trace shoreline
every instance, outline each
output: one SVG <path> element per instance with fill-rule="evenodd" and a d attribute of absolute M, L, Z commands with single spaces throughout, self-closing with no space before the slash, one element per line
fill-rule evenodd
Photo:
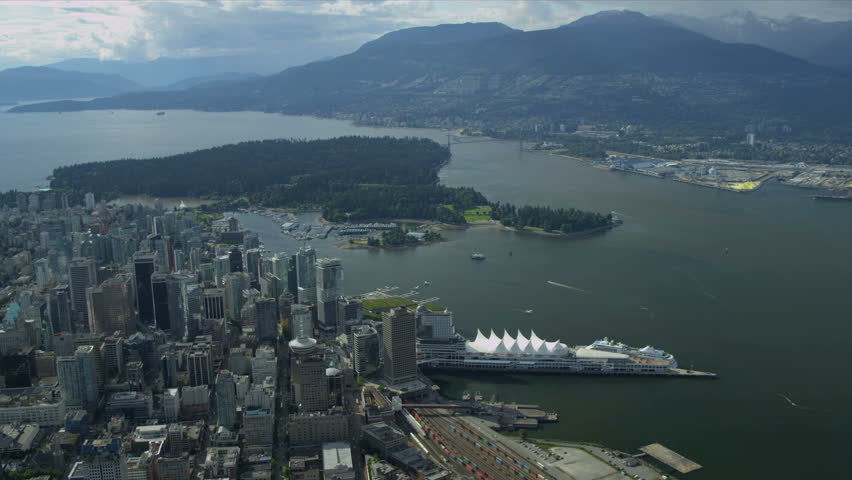
<path fill-rule="evenodd" d="M 789 169 L 785 169 L 778 166 L 732 160 L 730 162 L 739 162 L 741 167 L 764 167 L 770 170 L 754 179 L 741 182 L 729 181 L 724 183 L 732 184 L 750 182 L 756 183 L 753 188 L 736 188 L 728 185 L 711 182 L 704 182 L 670 175 L 666 176 L 653 173 L 614 167 L 601 164 L 599 160 L 587 159 L 556 151 L 536 150 L 537 151 L 566 158 L 580 162 L 590 167 L 609 172 L 618 172 L 638 175 L 666 180 L 733 193 L 744 194 L 753 193 L 761 189 L 768 182 L 773 179 L 782 185 L 799 189 L 815 190 L 835 193 L 847 191 L 849 188 L 822 186 L 803 183 L 790 183 L 790 178 L 785 177 L 785 172 L 789 173 Z M 805 168 L 816 170 L 828 168 L 839 168 L 832 165 L 809 165 Z M 629 156 L 662 162 L 667 160 L 657 158 L 630 154 Z M 852 179 L 852 170 L 850 170 L 848 178 Z M 679 162 L 687 161 L 688 159 Z"/>

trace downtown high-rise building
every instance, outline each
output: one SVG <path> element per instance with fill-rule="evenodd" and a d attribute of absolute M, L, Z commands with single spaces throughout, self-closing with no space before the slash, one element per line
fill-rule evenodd
<path fill-rule="evenodd" d="M 343 296 L 343 268 L 340 260 L 332 258 L 323 258 L 316 261 L 316 287 L 318 323 L 319 328 L 325 332 L 333 332 L 337 329 L 338 305 L 338 299 Z"/>
<path fill-rule="evenodd" d="M 290 322 L 292 339 L 313 338 L 313 326 L 312 313 L 309 306 L 302 304 L 293 304 L 291 307 L 291 315 Z"/>
<path fill-rule="evenodd" d="M 286 283 L 287 281 L 290 262 L 290 257 L 284 252 L 280 252 L 272 257 L 271 258 L 271 273 Z M 286 284 L 283 288 L 286 289 Z"/>
<path fill-rule="evenodd" d="M 86 290 L 90 287 L 97 286 L 97 277 L 96 266 L 94 260 L 89 258 L 75 258 L 69 265 L 69 274 L 68 274 L 70 289 L 72 308 L 74 316 L 74 322 L 79 331 L 84 331 L 88 325 L 88 311 L 86 301 Z"/>
<path fill-rule="evenodd" d="M 73 356 L 62 356 L 57 358 L 57 375 L 59 379 L 60 390 L 67 405 L 75 406 L 92 407 L 97 404 L 100 393 L 98 377 L 99 368 L 97 364 L 99 357 L 95 354 L 93 345 L 82 345 L 77 347 Z"/>
<path fill-rule="evenodd" d="M 176 284 L 168 273 L 154 273 L 151 278 L 152 294 L 154 309 L 154 323 L 158 329 L 166 332 L 170 332 L 172 327 L 172 316 L 177 315 L 178 311 L 172 314 L 172 310 L 179 310 L 179 290 L 175 293 Z"/>
<path fill-rule="evenodd" d="M 233 431 L 237 424 L 236 380 L 231 372 L 227 370 L 220 370 L 216 376 L 215 385 L 216 412 L 219 425 Z"/>
<path fill-rule="evenodd" d="M 167 274 L 157 273 L 152 276 L 152 291 L 154 306 L 154 317 L 157 328 L 169 333 L 170 337 L 175 340 L 183 340 L 187 335 L 188 322 L 192 322 L 193 314 L 200 314 L 200 298 L 196 298 L 197 292 L 193 291 L 193 277 L 183 273 L 175 273 Z"/>
<path fill-rule="evenodd" d="M 392 385 L 411 381 L 417 379 L 416 346 L 416 322 L 414 312 L 404 307 L 399 307 L 383 313 L 382 332 L 384 348 L 384 357 L 383 366 L 385 379 Z"/>
<path fill-rule="evenodd" d="M 250 276 L 242 272 L 233 272 L 224 276 L 225 302 L 226 313 L 235 321 L 240 321 L 240 313 L 245 301 L 243 294 L 244 291 L 250 288 Z"/>
<path fill-rule="evenodd" d="M 354 327 L 352 331 L 353 345 L 353 364 L 355 372 L 359 376 L 367 376 L 373 374 L 379 370 L 381 359 L 379 341 L 378 335 L 376 329 L 368 325 Z"/>
<path fill-rule="evenodd" d="M 296 266 L 297 296 L 298 303 L 306 303 L 315 304 L 316 300 L 316 252 L 310 246 L 299 249 L 295 257 Z"/>
<path fill-rule="evenodd" d="M 152 252 L 138 252 L 133 255 L 134 277 L 134 289 L 136 296 L 136 306 L 138 313 L 139 322 L 144 325 L 150 325 L 154 323 L 154 305 L 151 278 L 155 271 L 155 259 L 156 255 Z"/>
<path fill-rule="evenodd" d="M 294 402 L 300 412 L 309 412 L 324 411 L 329 408 L 329 385 L 326 376 L 327 364 L 321 355 L 313 353 L 294 355 L 291 381 L 293 386 Z"/>
<path fill-rule="evenodd" d="M 212 363 L 213 365 L 212 353 L 208 344 L 202 343 L 197 343 L 192 346 L 187 357 L 187 367 L 189 374 L 189 382 L 191 386 L 208 385 L 212 384 L 213 372 Z"/>
<path fill-rule="evenodd" d="M 67 332 L 69 333 L 73 331 L 73 315 L 72 310 L 70 288 L 67 284 L 62 284 L 50 289 L 48 296 L 48 316 L 54 333 Z"/>
<path fill-rule="evenodd" d="M 130 334 L 135 331 L 135 313 L 133 308 L 132 277 L 128 274 L 122 273 L 106 280 L 99 287 L 91 287 L 86 290 L 89 325 L 90 331 L 98 333 L 102 332 L 109 333 L 119 331 L 125 334 Z"/>
<path fill-rule="evenodd" d="M 209 288 L 203 290 L 203 308 L 204 318 L 209 320 L 216 319 L 224 319 L 226 314 L 225 301 L 225 290 L 221 288 Z"/>
<path fill-rule="evenodd" d="M 255 330 L 258 343 L 269 342 L 275 342 L 278 337 L 278 328 L 279 320 L 277 299 L 262 297 L 255 300 L 254 304 L 255 312 Z"/>
<path fill-rule="evenodd" d="M 229 268 L 230 272 L 244 272 L 244 267 L 243 254 L 237 247 L 233 247 L 229 253 Z"/>
<path fill-rule="evenodd" d="M 221 255 L 213 258 L 213 265 L 215 280 L 217 286 L 222 287 L 224 284 L 224 276 L 231 273 L 230 257 L 227 255 Z"/>
<path fill-rule="evenodd" d="M 260 276 L 259 282 L 260 290 L 262 296 L 270 298 L 278 299 L 285 290 L 283 281 L 277 276 L 270 272 L 267 272 Z"/>
<path fill-rule="evenodd" d="M 258 279 L 260 276 L 260 267 L 262 258 L 263 250 L 258 248 L 251 248 L 246 250 L 245 255 L 245 272 L 250 274 L 253 279 Z"/>

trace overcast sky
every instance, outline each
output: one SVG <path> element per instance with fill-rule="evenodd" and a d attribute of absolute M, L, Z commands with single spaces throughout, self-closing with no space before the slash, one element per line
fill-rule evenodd
<path fill-rule="evenodd" d="M 585 15 L 608 9 L 630 9 L 649 14 L 672 13 L 697 16 L 712 16 L 736 10 L 750 10 L 760 15 L 776 18 L 797 15 L 831 21 L 852 19 L 852 2 L 845 0 L 774 1 L 770 0 L 725 1 L 573 0 L 277 0 L 161 1 L 136 2 L 100 0 L 34 1 L 0 1 L 0 68 L 24 65 L 41 65 L 61 60 L 78 57 L 139 61 L 165 56 L 173 57 L 241 54 L 273 56 L 278 63 L 292 65 L 349 52 L 386 32 L 405 27 L 446 23 L 497 21 L 524 30 L 549 28 L 565 24 Z"/>

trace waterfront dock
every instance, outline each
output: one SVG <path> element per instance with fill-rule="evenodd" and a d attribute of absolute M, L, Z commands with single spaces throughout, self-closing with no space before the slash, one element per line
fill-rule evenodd
<path fill-rule="evenodd" d="M 696 463 L 669 449 L 658 443 L 655 443 L 640 447 L 640 451 L 658 460 L 682 474 L 684 474 L 703 468 L 700 464 Z"/>

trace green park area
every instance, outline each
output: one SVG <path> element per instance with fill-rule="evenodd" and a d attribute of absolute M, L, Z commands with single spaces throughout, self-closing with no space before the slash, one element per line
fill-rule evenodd
<path fill-rule="evenodd" d="M 416 306 L 418 302 L 402 297 L 388 297 L 386 298 L 372 298 L 362 300 L 363 307 L 364 311 L 376 312 L 402 306 L 411 307 Z M 444 307 L 430 304 L 423 305 L 428 309 L 434 311 L 439 311 L 444 310 Z"/>
<path fill-rule="evenodd" d="M 469 223 L 487 221 L 491 221 L 491 207 L 486 205 L 487 206 L 480 206 L 470 209 L 465 210 L 463 213 L 466 222 Z"/>

